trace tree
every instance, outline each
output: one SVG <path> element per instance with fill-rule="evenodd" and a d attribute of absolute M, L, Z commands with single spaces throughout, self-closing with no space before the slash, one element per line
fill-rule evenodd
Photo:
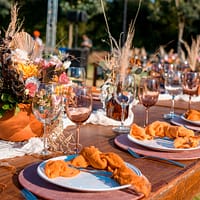
<path fill-rule="evenodd" d="M 170 23 L 176 25 L 178 28 L 178 35 L 177 40 L 178 38 L 177 47 L 177 51 L 180 56 L 181 54 L 181 50 L 182 50 L 181 46 L 181 42 L 183 39 L 184 35 L 184 31 L 187 30 L 187 34 L 192 35 L 193 34 L 197 35 L 198 33 L 191 29 L 191 25 L 197 21 L 198 21 L 200 17 L 200 7 L 199 0 L 157 0 L 153 2 L 149 2 L 149 8 L 152 12 L 152 13 L 149 17 L 151 20 L 165 24 L 169 24 L 170 26 Z M 185 35 L 186 39 L 189 36 Z"/>

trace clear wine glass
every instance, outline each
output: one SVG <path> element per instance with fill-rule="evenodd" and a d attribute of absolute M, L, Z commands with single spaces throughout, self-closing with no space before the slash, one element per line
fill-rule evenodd
<path fill-rule="evenodd" d="M 49 153 L 47 143 L 47 136 L 46 127 L 53 121 L 57 119 L 61 111 L 62 105 L 61 107 L 62 97 L 60 94 L 56 89 L 58 85 L 57 84 L 53 84 L 41 83 L 32 101 L 32 109 L 33 113 L 37 119 L 43 123 L 44 130 L 43 137 L 43 143 L 44 147 L 42 153 L 42 155 L 48 155 Z"/>
<path fill-rule="evenodd" d="M 171 109 L 170 113 L 166 114 L 164 114 L 164 118 L 167 119 L 171 119 L 175 117 L 176 115 L 174 111 L 175 100 L 175 96 L 181 94 L 182 94 L 182 88 L 183 90 L 182 83 L 182 74 L 181 72 L 174 69 L 170 69 L 166 75 L 165 78 L 165 82 L 164 84 L 166 93 L 170 94 L 172 97 L 171 102 Z"/>
<path fill-rule="evenodd" d="M 74 67 L 72 66 L 67 69 L 67 74 L 70 79 L 72 82 L 77 84 L 78 85 L 85 86 L 86 84 L 86 75 L 85 68 L 83 67 Z"/>
<path fill-rule="evenodd" d="M 142 77 L 139 84 L 138 91 L 138 96 L 140 103 L 142 103 L 145 108 L 145 120 L 144 127 L 146 127 L 149 123 L 149 108 L 155 105 L 158 100 L 158 98 L 160 91 L 160 84 L 158 79 L 157 78 L 149 77 Z"/>
<path fill-rule="evenodd" d="M 130 127 L 128 127 L 124 125 L 125 117 L 125 110 L 127 106 L 133 102 L 135 95 L 135 80 L 133 76 L 129 74 L 121 75 L 123 74 L 117 74 L 116 79 L 114 93 L 114 97 L 116 101 L 121 107 L 122 112 L 121 115 L 121 125 L 117 127 L 113 127 L 113 131 L 119 133 L 126 133 L 130 131 Z"/>
<path fill-rule="evenodd" d="M 184 73 L 183 74 L 183 94 L 185 94 L 189 95 L 188 108 L 189 111 L 191 108 L 191 99 L 193 95 L 198 95 L 199 79 L 199 73 L 197 72 L 186 72 Z"/>
<path fill-rule="evenodd" d="M 83 122 L 85 122 L 89 117 L 92 111 L 92 92 L 91 87 L 81 86 L 77 85 L 68 86 L 70 91 L 66 99 L 65 110 L 68 117 L 71 121 L 75 123 L 77 127 L 76 130 L 76 134 L 75 138 L 76 142 L 75 151 L 76 154 L 79 153 L 82 147 L 80 143 L 79 142 L 80 128 Z"/>

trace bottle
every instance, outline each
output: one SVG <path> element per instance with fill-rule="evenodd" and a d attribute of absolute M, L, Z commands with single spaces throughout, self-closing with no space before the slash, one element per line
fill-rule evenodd
<path fill-rule="evenodd" d="M 116 101 L 114 97 L 114 95 L 112 95 L 112 96 L 106 103 L 106 113 L 107 117 L 111 118 L 118 121 L 121 121 L 121 116 L 122 110 L 121 105 L 119 105 Z M 127 106 L 125 110 L 125 119 L 129 118 L 128 117 L 128 114 L 129 106 Z"/>

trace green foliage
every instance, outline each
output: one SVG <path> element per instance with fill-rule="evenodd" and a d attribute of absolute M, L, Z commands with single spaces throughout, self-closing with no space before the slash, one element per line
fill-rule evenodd
<path fill-rule="evenodd" d="M 18 102 L 13 97 L 11 94 L 3 93 L 2 92 L 0 99 L 1 99 L 0 112 L 0 117 L 1 119 L 6 111 L 10 111 L 15 109 L 15 113 L 17 113 L 19 109 L 17 105 Z"/>

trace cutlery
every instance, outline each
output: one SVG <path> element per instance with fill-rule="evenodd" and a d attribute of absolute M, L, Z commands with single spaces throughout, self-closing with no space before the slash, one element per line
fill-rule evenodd
<path fill-rule="evenodd" d="M 84 172 L 90 173 L 96 175 L 103 176 L 112 177 L 113 173 L 112 175 L 112 172 L 107 171 L 103 170 L 96 170 L 92 168 L 91 169 L 89 168 L 77 167 L 72 165 L 68 165 L 69 167 L 77 169 Z"/>
<path fill-rule="evenodd" d="M 21 190 L 21 192 L 23 196 L 26 200 L 38 200 L 38 199 L 33 193 L 28 190 L 24 188 Z"/>
<path fill-rule="evenodd" d="M 162 157 L 152 156 L 142 156 L 132 150 L 133 149 L 128 148 L 127 150 L 133 157 L 138 158 L 139 158 L 154 159 L 166 161 L 170 163 L 180 167 L 185 168 L 186 165 L 182 163 L 169 159 L 167 159 Z"/>

